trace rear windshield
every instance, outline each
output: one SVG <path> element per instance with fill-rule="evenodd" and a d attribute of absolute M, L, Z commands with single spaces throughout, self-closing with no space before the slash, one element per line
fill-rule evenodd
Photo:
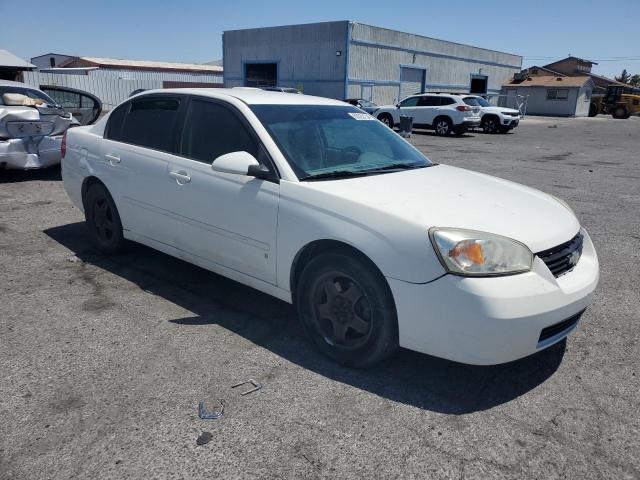
<path fill-rule="evenodd" d="M 465 103 L 466 103 L 473 106 L 478 105 L 482 107 L 488 107 L 492 106 L 485 98 L 481 97 L 468 97 L 464 99 Z M 470 101 L 474 101 L 477 103 L 470 103 Z"/>
<path fill-rule="evenodd" d="M 479 104 L 478 99 L 477 99 L 474 97 L 467 97 L 463 99 L 466 104 L 472 106 L 479 106 Z"/>
<path fill-rule="evenodd" d="M 396 168 L 418 168 L 433 165 L 428 159 L 396 133 L 370 115 L 357 108 L 347 105 L 343 106 L 311 105 L 254 105 L 250 107 L 273 138 L 299 178 L 312 178 L 316 175 L 339 172 L 371 174 L 381 171 L 389 172 Z"/>

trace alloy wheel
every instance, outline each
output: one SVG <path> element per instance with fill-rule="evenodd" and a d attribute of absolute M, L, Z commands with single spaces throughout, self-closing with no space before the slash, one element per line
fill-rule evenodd
<path fill-rule="evenodd" d="M 440 135 L 446 135 L 449 131 L 449 125 L 447 121 L 442 120 L 437 123 L 436 128 L 436 132 Z"/>
<path fill-rule="evenodd" d="M 354 279 L 339 271 L 329 271 L 317 278 L 313 285 L 311 299 L 311 309 L 318 330 L 326 342 L 331 346 L 349 350 L 356 349 L 366 343 L 372 333 L 372 309 L 370 303 L 362 289 Z"/>
<path fill-rule="evenodd" d="M 491 119 L 487 119 L 484 123 L 483 128 L 484 132 L 487 133 L 493 133 L 497 130 L 497 126 L 495 120 Z"/>
<path fill-rule="evenodd" d="M 104 241 L 109 241 L 113 238 L 114 232 L 114 213 L 106 197 L 102 196 L 94 200 L 93 207 L 93 226 L 100 239 Z"/>

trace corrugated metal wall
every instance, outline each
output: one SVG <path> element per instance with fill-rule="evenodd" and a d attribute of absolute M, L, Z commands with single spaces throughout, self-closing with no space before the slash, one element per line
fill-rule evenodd
<path fill-rule="evenodd" d="M 245 63 L 278 63 L 278 85 L 301 89 L 307 94 L 336 98 L 344 98 L 345 60 L 347 21 L 302 25 L 230 31 L 224 32 L 223 42 L 224 56 L 224 80 L 227 87 L 244 86 Z"/>
<path fill-rule="evenodd" d="M 402 65 L 426 68 L 426 91 L 446 91 L 469 92 L 471 74 L 480 74 L 488 76 L 488 93 L 499 92 L 502 84 L 520 70 L 523 57 L 484 49 L 356 23 L 353 22 L 349 52 L 349 90 L 350 96 L 360 89 L 359 85 L 373 83 L 373 101 L 380 104 L 392 103 L 400 100 L 400 74 Z"/>
<path fill-rule="evenodd" d="M 99 69 L 97 70 L 89 70 L 87 75 L 66 74 L 62 73 L 24 72 L 24 83 L 36 87 L 43 85 L 54 85 L 87 91 L 97 96 L 103 103 L 103 111 L 109 111 L 130 96 L 131 92 L 138 89 L 162 89 L 164 81 L 209 83 L 221 85 L 223 80 L 221 74 L 204 74 L 196 73 L 139 71 L 135 70 L 115 70 Z"/>
<path fill-rule="evenodd" d="M 578 87 L 568 88 L 568 100 L 547 100 L 547 87 L 523 87 L 519 88 L 515 85 L 503 89 L 503 94 L 508 95 L 521 95 L 527 99 L 527 107 L 526 114 L 531 115 L 560 116 L 573 116 L 577 114 L 581 116 L 588 114 L 588 102 L 587 109 L 583 112 L 577 112 L 578 106 L 578 98 L 580 91 Z"/>

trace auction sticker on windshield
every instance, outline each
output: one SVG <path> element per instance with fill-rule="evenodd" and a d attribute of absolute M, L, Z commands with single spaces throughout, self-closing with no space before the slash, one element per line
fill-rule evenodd
<path fill-rule="evenodd" d="M 374 120 L 376 119 L 372 116 L 366 113 L 352 112 L 347 113 L 353 118 L 357 120 Z"/>

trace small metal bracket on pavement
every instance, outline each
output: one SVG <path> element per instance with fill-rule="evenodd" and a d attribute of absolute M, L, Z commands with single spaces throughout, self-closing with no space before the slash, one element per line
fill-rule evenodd
<path fill-rule="evenodd" d="M 213 411 L 208 412 L 205 407 L 205 403 L 204 400 L 200 400 L 198 410 L 198 414 L 201 419 L 217 419 L 223 416 L 224 410 L 224 401 L 220 399 L 220 407 Z"/>
<path fill-rule="evenodd" d="M 253 385 L 254 388 L 251 389 L 244 392 L 241 392 L 241 395 L 244 396 L 259 390 L 262 388 L 262 385 L 254 380 L 253 379 L 249 379 L 249 380 L 241 382 L 232 386 L 231 388 L 235 388 L 240 386 L 242 385 L 249 384 Z"/>

